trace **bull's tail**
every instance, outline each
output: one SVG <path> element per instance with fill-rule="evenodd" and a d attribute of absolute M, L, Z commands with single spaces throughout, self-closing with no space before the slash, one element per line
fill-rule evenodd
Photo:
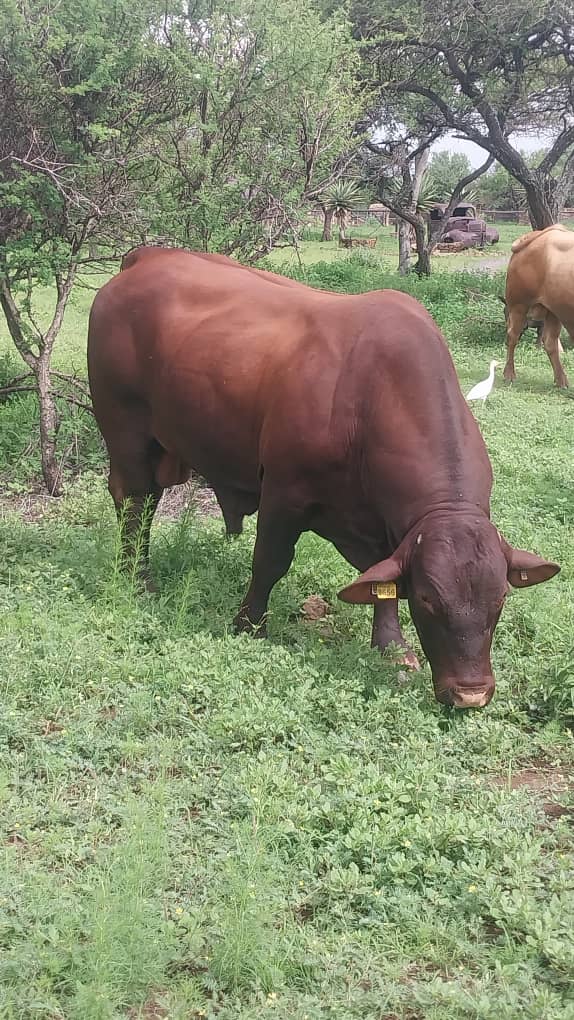
<path fill-rule="evenodd" d="M 568 229 L 560 224 L 554 224 L 542 230 L 533 231 L 522 236 L 513 242 L 511 247 L 511 251 L 513 254 L 523 249 L 540 236 L 550 230 L 557 230 L 564 231 Z"/>

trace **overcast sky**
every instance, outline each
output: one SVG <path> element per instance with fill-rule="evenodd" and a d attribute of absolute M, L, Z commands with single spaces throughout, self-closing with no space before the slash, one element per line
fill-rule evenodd
<path fill-rule="evenodd" d="M 456 138 L 451 135 L 446 135 L 431 147 L 432 151 L 439 151 L 462 152 L 467 155 L 473 169 L 485 161 L 488 152 L 470 141 Z M 531 152 L 546 147 L 550 140 L 537 135 L 510 135 L 510 141 L 520 149 L 526 152 Z"/>

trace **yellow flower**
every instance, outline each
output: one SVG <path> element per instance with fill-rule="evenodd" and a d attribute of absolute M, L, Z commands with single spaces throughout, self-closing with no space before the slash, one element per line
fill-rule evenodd
<path fill-rule="evenodd" d="M 277 999 L 277 993 L 273 992 L 270 992 L 267 997 L 269 1000 L 273 1000 Z"/>
<path fill-rule="evenodd" d="M 403 842 L 403 846 L 407 848 L 412 846 L 410 845 L 412 845 L 410 840 L 404 840 Z"/>
<path fill-rule="evenodd" d="M 175 911 L 176 915 L 178 915 L 178 916 L 183 914 L 183 910 L 181 907 L 177 907 Z"/>
<path fill-rule="evenodd" d="M 468 891 L 472 893 L 476 892 L 477 890 L 477 886 L 474 884 L 470 884 L 468 887 Z"/>

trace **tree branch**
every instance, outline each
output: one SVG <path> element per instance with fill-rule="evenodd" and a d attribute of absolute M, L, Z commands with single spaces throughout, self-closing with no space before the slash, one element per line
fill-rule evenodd
<path fill-rule="evenodd" d="M 550 171 L 556 164 L 560 158 L 569 147 L 574 144 L 574 125 L 562 131 L 550 149 L 541 161 L 537 168 L 538 172 L 546 173 Z"/>
<path fill-rule="evenodd" d="M 34 371 L 38 358 L 33 352 L 26 340 L 26 336 L 21 314 L 14 300 L 6 274 L 0 277 L 0 301 L 13 342 L 25 363 Z M 6 267 L 0 267 L 4 273 Z"/>

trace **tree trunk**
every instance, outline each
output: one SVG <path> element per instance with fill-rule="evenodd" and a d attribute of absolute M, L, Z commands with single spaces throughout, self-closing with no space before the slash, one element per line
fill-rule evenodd
<path fill-rule="evenodd" d="M 321 240 L 323 242 L 328 242 L 332 240 L 332 225 L 334 210 L 326 207 L 322 209 L 324 218 L 323 229 Z"/>
<path fill-rule="evenodd" d="M 524 182 L 530 220 L 533 230 L 540 230 L 552 225 L 556 222 L 558 213 L 553 194 L 549 194 L 550 189 L 546 181 L 532 177 L 528 182 Z"/>
<path fill-rule="evenodd" d="M 40 428 L 42 475 L 48 491 L 53 496 L 61 496 L 61 469 L 58 465 L 56 457 L 56 440 L 60 423 L 53 394 L 50 373 L 50 356 L 45 352 L 39 355 L 35 368 L 35 373 L 37 382 L 40 416 Z"/>
<path fill-rule="evenodd" d="M 346 210 L 342 210 L 336 213 L 339 230 L 339 239 L 341 240 L 345 239 L 346 235 L 346 217 L 347 215 Z"/>
<path fill-rule="evenodd" d="M 399 274 L 404 275 L 408 275 L 411 268 L 411 225 L 403 219 L 399 219 L 398 224 L 399 259 L 398 270 Z"/>
<path fill-rule="evenodd" d="M 414 268 L 416 273 L 420 276 L 431 276 L 430 247 L 426 240 L 426 234 L 424 218 L 419 214 L 417 217 L 418 222 L 414 228 L 417 251 L 417 261 Z"/>

